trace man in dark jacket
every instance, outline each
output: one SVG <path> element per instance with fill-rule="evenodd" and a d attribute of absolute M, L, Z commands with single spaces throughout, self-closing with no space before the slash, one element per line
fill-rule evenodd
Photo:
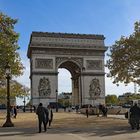
<path fill-rule="evenodd" d="M 136 127 L 137 130 L 139 130 L 139 126 L 140 116 L 140 109 L 135 102 L 134 107 L 133 105 L 130 109 L 130 124 L 132 129 L 134 129 Z"/>
<path fill-rule="evenodd" d="M 41 102 L 38 106 L 38 107 L 36 111 L 37 116 L 38 114 L 39 128 L 39 133 L 41 133 L 41 127 L 43 121 L 44 129 L 45 133 L 47 129 L 46 126 L 46 124 L 48 120 L 48 113 L 47 109 L 44 108 L 42 103 Z"/>

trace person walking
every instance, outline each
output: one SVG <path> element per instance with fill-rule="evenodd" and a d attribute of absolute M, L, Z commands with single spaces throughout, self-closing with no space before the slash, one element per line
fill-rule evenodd
<path fill-rule="evenodd" d="M 89 113 L 89 106 L 87 106 L 86 111 L 86 115 L 88 119 Z"/>
<path fill-rule="evenodd" d="M 47 122 L 47 118 L 48 114 L 47 116 L 48 112 L 47 114 L 47 109 L 44 108 L 42 103 L 39 103 L 38 108 L 37 106 L 36 114 L 38 115 L 39 129 L 39 133 L 41 133 L 41 127 L 43 122 L 44 128 L 45 133 L 47 130 L 46 126 Z"/>
<path fill-rule="evenodd" d="M 16 119 L 17 113 L 17 107 L 15 105 L 13 109 L 14 118 Z"/>
<path fill-rule="evenodd" d="M 49 124 L 48 128 L 52 127 L 51 126 L 51 125 L 53 118 L 53 113 L 52 109 L 50 105 L 48 105 L 48 124 L 49 122 L 48 126 Z"/>
<path fill-rule="evenodd" d="M 108 110 L 106 106 L 104 104 L 102 107 L 102 112 L 104 117 L 107 117 L 107 114 Z"/>
<path fill-rule="evenodd" d="M 135 126 L 137 130 L 139 130 L 139 126 L 140 116 L 140 109 L 135 102 L 134 107 L 133 105 L 130 109 L 130 123 L 132 130 L 135 129 Z"/>

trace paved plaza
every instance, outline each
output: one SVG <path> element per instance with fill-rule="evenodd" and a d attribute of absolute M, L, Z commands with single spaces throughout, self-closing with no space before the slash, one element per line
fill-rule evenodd
<path fill-rule="evenodd" d="M 47 140 L 45 139 L 52 140 L 94 140 L 114 140 L 112 139 L 119 140 L 130 140 L 128 139 L 134 140 L 138 140 L 140 136 L 140 131 L 135 130 L 131 130 L 129 125 L 127 121 L 124 117 L 125 116 L 114 115 L 109 115 L 106 119 L 105 117 L 89 116 L 89 118 L 86 118 L 86 116 L 81 114 L 77 114 L 74 112 L 70 113 L 54 113 L 54 120 L 52 126 L 52 128 L 47 130 L 47 132 L 37 133 L 38 131 L 38 127 L 37 118 L 36 114 L 32 113 L 19 113 L 17 117 L 17 119 L 12 119 L 15 125 L 15 127 L 10 128 L 6 128 L 0 127 L 0 140 L 25 140 L 23 139 L 30 140 Z M 2 126 L 3 121 L 2 114 L 0 117 L 0 125 Z"/>

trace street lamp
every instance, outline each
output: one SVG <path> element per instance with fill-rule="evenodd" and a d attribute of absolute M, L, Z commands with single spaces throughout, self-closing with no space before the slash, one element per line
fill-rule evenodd
<path fill-rule="evenodd" d="M 14 125 L 11 120 L 10 113 L 10 80 L 11 76 L 10 78 L 11 71 L 10 67 L 8 64 L 5 66 L 5 70 L 7 82 L 7 114 L 6 121 L 3 125 L 3 127 L 13 127 Z"/>
<path fill-rule="evenodd" d="M 26 103 L 25 97 L 26 93 L 26 89 L 24 85 L 24 98 L 23 103 L 24 105 L 23 112 L 27 111 L 26 110 L 26 105 L 25 107 Z"/>
<path fill-rule="evenodd" d="M 58 90 L 56 88 L 56 112 L 58 112 Z"/>

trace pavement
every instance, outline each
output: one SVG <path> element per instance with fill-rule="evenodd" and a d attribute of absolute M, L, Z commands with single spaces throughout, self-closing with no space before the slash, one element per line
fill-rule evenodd
<path fill-rule="evenodd" d="M 139 140 L 140 138 L 140 131 L 135 130 L 131 130 L 129 125 L 123 115 L 109 115 L 108 118 L 104 118 L 100 117 L 100 118 L 90 116 L 87 120 L 84 115 L 76 118 L 76 115 L 69 120 L 65 119 L 65 122 L 61 123 L 60 121 L 58 125 L 52 125 L 52 128 L 47 130 L 47 132 L 38 133 L 36 128 L 35 126 L 31 127 L 25 127 L 27 126 L 21 127 L 0 127 L 0 140 L 47 140 L 45 139 L 52 140 L 100 140 L 114 140 L 112 139 L 119 140 Z M 75 124 L 77 123 L 77 119 L 78 119 L 80 118 L 84 121 L 85 121 L 90 124 L 84 126 L 82 125 L 74 125 L 71 120 L 71 119 L 75 120 Z M 91 121 L 95 119 L 95 121 L 91 122 Z M 72 117 L 72 114 L 68 114 L 71 115 Z"/>

